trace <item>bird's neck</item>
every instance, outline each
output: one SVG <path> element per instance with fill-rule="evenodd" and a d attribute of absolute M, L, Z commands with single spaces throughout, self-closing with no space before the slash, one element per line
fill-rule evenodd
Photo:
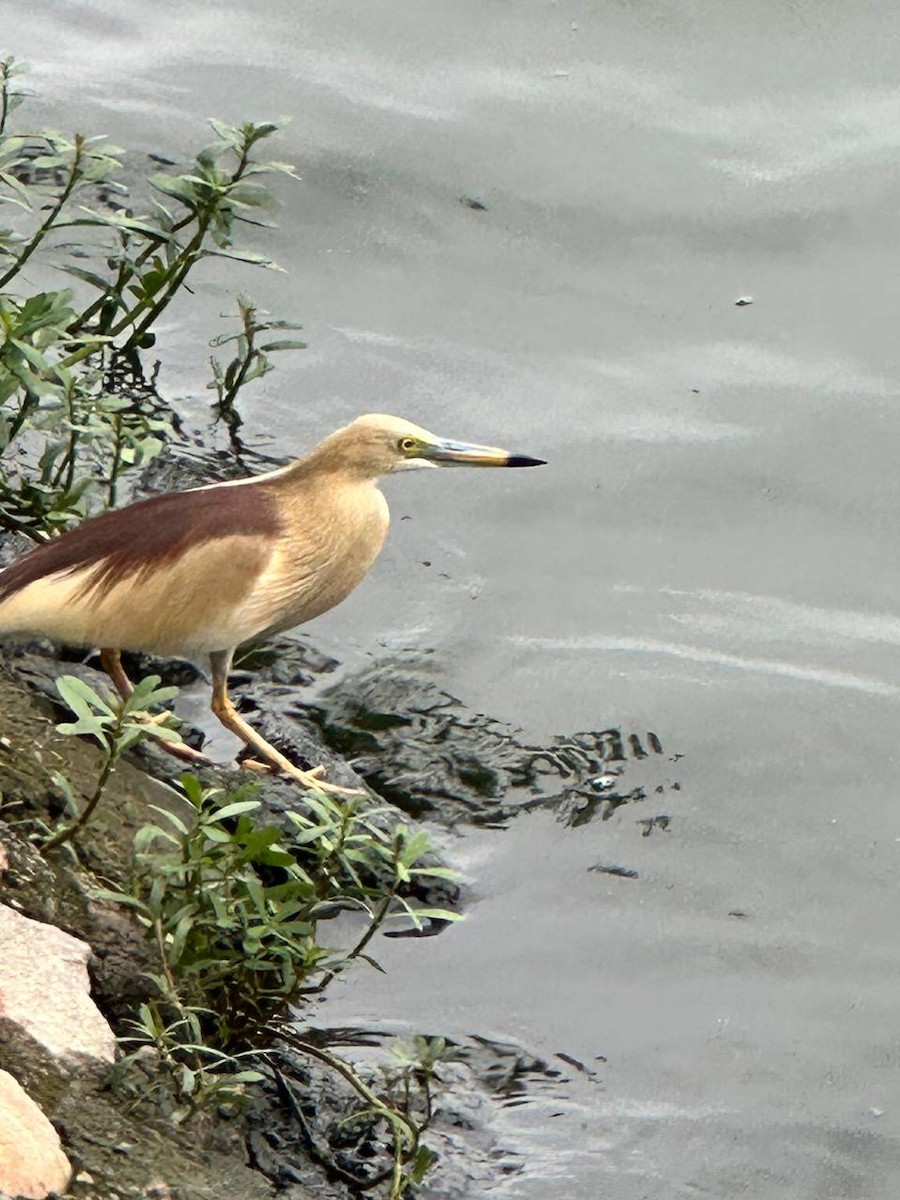
<path fill-rule="evenodd" d="M 294 514 L 306 513 L 323 533 L 333 528 L 340 529 L 348 525 L 365 524 L 370 514 L 377 514 L 380 520 L 387 507 L 385 499 L 378 486 L 378 479 L 367 475 L 327 469 L 317 460 L 314 452 L 270 478 L 269 485 L 274 491 L 282 508 Z"/>
<path fill-rule="evenodd" d="M 378 478 L 369 468 L 336 458 L 332 453 L 326 453 L 324 446 L 318 446 L 306 456 L 296 460 L 273 477 L 273 481 L 291 490 L 316 486 L 332 490 L 349 486 L 361 486 L 378 487 Z"/>
<path fill-rule="evenodd" d="M 359 583 L 381 550 L 389 525 L 388 504 L 375 479 L 351 478 L 302 469 L 302 463 L 272 482 L 277 486 L 276 498 L 282 531 L 281 550 L 285 562 L 294 564 L 291 574 L 302 582 L 310 575 L 310 563 L 314 564 L 317 577 L 328 578 L 328 586 L 323 593 L 327 601 L 321 611 L 335 603 Z"/>

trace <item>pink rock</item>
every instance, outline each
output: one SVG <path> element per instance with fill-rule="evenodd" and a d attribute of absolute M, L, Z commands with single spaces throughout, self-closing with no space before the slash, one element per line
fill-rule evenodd
<path fill-rule="evenodd" d="M 56 1131 L 40 1108 L 8 1072 L 0 1070 L 0 1194 L 32 1200 L 43 1200 L 51 1193 L 63 1193 L 68 1186 L 72 1171 Z"/>
<path fill-rule="evenodd" d="M 75 1066 L 85 1057 L 109 1063 L 114 1061 L 115 1040 L 112 1030 L 90 998 L 90 984 L 86 966 L 92 952 L 87 944 L 52 926 L 34 921 L 0 904 L 0 1018 L 17 1026 L 64 1064 Z"/>

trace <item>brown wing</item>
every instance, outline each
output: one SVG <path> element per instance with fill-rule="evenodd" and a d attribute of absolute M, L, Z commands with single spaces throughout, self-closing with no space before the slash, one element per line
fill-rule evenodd
<path fill-rule="evenodd" d="M 96 517 L 29 552 L 0 574 L 0 603 L 32 583 L 52 575 L 91 571 L 85 590 L 102 594 L 116 583 L 176 561 L 189 550 L 232 536 L 277 537 L 281 527 L 277 507 L 270 490 L 263 484 L 253 481 L 160 495 Z"/>

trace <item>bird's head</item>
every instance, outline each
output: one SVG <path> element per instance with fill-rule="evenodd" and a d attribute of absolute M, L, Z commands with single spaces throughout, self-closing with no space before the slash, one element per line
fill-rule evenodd
<path fill-rule="evenodd" d="M 381 414 L 367 414 L 331 435 L 317 450 L 316 454 L 324 452 L 337 468 L 368 479 L 402 470 L 441 466 L 520 467 L 543 465 L 543 460 L 509 452 L 503 449 L 441 438 L 420 427 L 400 418 Z"/>

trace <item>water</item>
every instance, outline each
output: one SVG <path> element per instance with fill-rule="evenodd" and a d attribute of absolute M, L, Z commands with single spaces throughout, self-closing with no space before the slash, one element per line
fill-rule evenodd
<path fill-rule="evenodd" d="M 468 923 L 434 940 L 384 943 L 388 976 L 360 976 L 335 997 L 335 1014 L 516 1038 L 541 1054 L 563 1051 L 598 1067 L 598 1083 L 575 1077 L 566 1113 L 511 1111 L 509 1132 L 532 1156 L 507 1195 L 631 1198 L 752 1195 L 759 1200 L 895 1197 L 900 1181 L 896 897 L 900 834 L 895 743 L 900 712 L 900 624 L 896 543 L 900 275 L 898 13 L 889 3 L 577 3 L 276 3 L 66 3 L 0 4 L 8 50 L 33 62 L 38 119 L 99 131 L 137 150 L 170 152 L 199 144 L 201 118 L 295 116 L 278 155 L 299 162 L 303 181 L 285 189 L 280 231 L 265 243 L 290 276 L 209 272 L 195 312 L 173 311 L 160 334 L 169 387 L 200 410 L 211 321 L 238 288 L 305 324 L 310 349 L 267 378 L 244 406 L 250 429 L 278 431 L 280 449 L 297 450 L 359 411 L 392 411 L 449 435 L 505 444 L 551 461 L 542 471 L 401 477 L 387 484 L 396 520 L 388 549 L 362 590 L 315 626 L 323 647 L 352 662 L 401 646 L 434 646 L 449 686 L 473 706 L 522 725 L 530 736 L 617 723 L 655 731 L 683 755 L 669 829 L 644 838 L 629 806 L 608 822 L 570 831 L 541 815 L 452 843 L 478 893 Z M 637 869 L 637 880 L 588 872 L 601 859 Z"/>

